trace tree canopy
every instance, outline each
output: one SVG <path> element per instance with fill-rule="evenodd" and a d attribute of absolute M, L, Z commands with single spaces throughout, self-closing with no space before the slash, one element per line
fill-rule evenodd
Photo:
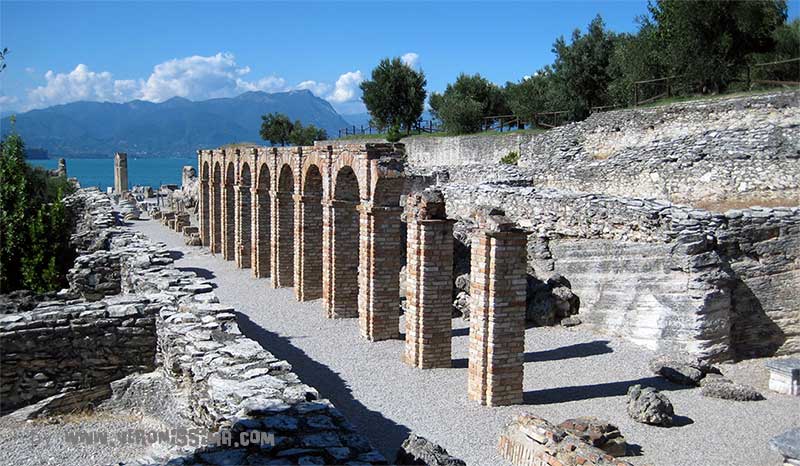
<path fill-rule="evenodd" d="M 448 84 L 443 94 L 432 93 L 429 102 L 432 112 L 435 117 L 441 120 L 446 131 L 456 134 L 476 132 L 481 129 L 483 118 L 491 116 L 504 115 L 510 112 L 506 103 L 506 98 L 503 89 L 484 78 L 480 74 L 468 75 L 461 73 L 453 84 Z"/>
<path fill-rule="evenodd" d="M 370 114 L 373 125 L 381 130 L 392 127 L 401 127 L 409 131 L 419 119 L 424 109 L 426 94 L 425 87 L 427 83 L 423 72 L 415 70 L 397 57 L 390 59 L 384 59 L 372 70 L 371 79 L 361 82 L 362 100 Z"/>
<path fill-rule="evenodd" d="M 312 145 L 315 141 L 327 139 L 327 134 L 324 129 L 318 128 L 313 125 L 303 125 L 301 121 L 297 120 L 293 122 L 286 115 L 278 113 L 272 113 L 267 115 L 262 115 L 262 124 L 260 132 L 262 139 L 269 141 L 274 145 L 277 144 L 284 146 L 289 143 L 299 146 L 305 146 Z"/>

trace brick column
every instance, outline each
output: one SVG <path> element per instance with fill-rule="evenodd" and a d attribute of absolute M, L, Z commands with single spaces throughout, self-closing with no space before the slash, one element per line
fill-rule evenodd
<path fill-rule="evenodd" d="M 401 207 L 378 207 L 363 202 L 359 206 L 360 217 L 359 248 L 359 275 L 358 310 L 361 335 L 371 341 L 399 338 L 399 273 L 401 266 Z"/>
<path fill-rule="evenodd" d="M 251 188 L 247 185 L 241 185 L 236 187 L 235 210 L 236 214 L 235 249 L 235 253 L 236 263 L 239 268 L 251 268 L 251 252 L 252 242 L 251 237 L 252 227 L 251 214 L 252 216 L 251 195 Z"/>
<path fill-rule="evenodd" d="M 295 195 L 295 248 L 294 287 L 296 300 L 303 301 L 318 299 L 322 297 L 322 230 L 323 215 L 320 195 Z"/>
<path fill-rule="evenodd" d="M 468 398 L 489 406 L 511 405 L 522 402 L 525 303 L 526 293 L 526 244 L 527 232 L 518 228 L 499 210 L 490 211 L 485 209 L 476 214 L 479 227 L 474 236 L 471 250 L 470 295 L 472 299 L 470 326 L 468 382 Z"/>
<path fill-rule="evenodd" d="M 434 190 L 408 196 L 405 214 L 407 222 L 407 273 L 405 325 L 406 335 L 404 363 L 419 368 L 451 368 L 453 257 L 453 221 L 446 218 L 444 200 L 441 191 Z"/>
<path fill-rule="evenodd" d="M 276 288 L 293 286 L 293 254 L 294 222 L 293 193 L 278 191 L 272 193 L 272 223 L 271 266 L 272 286 Z"/>
<path fill-rule="evenodd" d="M 222 252 L 224 260 L 234 260 L 236 247 L 235 242 L 235 190 L 232 181 L 226 179 L 223 186 L 222 193 Z"/>
<path fill-rule="evenodd" d="M 357 206 L 355 202 L 337 200 L 327 201 L 323 207 L 323 305 L 326 317 L 331 318 L 349 318 L 358 316 L 359 277 L 359 230 Z"/>
<path fill-rule="evenodd" d="M 210 231 L 210 219 L 211 215 L 210 210 L 210 193 L 209 178 L 205 176 L 200 179 L 199 213 L 199 226 L 201 241 L 204 246 L 210 246 L 211 242 Z"/>
<path fill-rule="evenodd" d="M 270 243 L 271 239 L 270 230 L 270 205 L 269 194 L 265 188 L 255 188 L 251 190 L 253 202 L 252 203 L 252 267 L 254 276 L 261 278 L 270 277 Z"/>
<path fill-rule="evenodd" d="M 211 197 L 212 199 L 210 213 L 210 237 L 211 251 L 214 253 L 220 253 L 222 249 L 222 239 L 221 235 L 222 229 L 222 220 L 221 181 L 216 180 L 211 182 Z"/>

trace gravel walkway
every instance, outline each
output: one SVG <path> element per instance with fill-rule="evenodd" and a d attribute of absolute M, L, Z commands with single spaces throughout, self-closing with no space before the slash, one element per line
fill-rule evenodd
<path fill-rule="evenodd" d="M 800 424 L 800 404 L 799 399 L 764 391 L 767 400 L 759 402 L 735 402 L 701 397 L 698 389 L 686 389 L 653 376 L 646 367 L 652 352 L 618 339 L 594 334 L 579 328 L 534 328 L 526 331 L 525 376 L 524 383 L 526 405 L 497 408 L 482 407 L 466 400 L 468 323 L 454 318 L 453 369 L 416 370 L 401 364 L 402 340 L 370 343 L 360 337 L 356 319 L 330 320 L 324 317 L 320 302 L 297 303 L 290 289 L 270 289 L 269 280 L 253 278 L 250 270 L 243 270 L 202 248 L 183 246 L 180 236 L 156 222 L 140 221 L 133 227 L 178 251 L 176 265 L 212 279 L 221 302 L 236 306 L 242 331 L 276 355 L 289 361 L 301 378 L 332 400 L 389 459 L 394 458 L 396 449 L 411 430 L 444 446 L 449 452 L 474 466 L 506 464 L 496 453 L 497 437 L 503 425 L 515 414 L 528 411 L 557 423 L 574 416 L 597 416 L 618 425 L 630 444 L 636 445 L 640 455 L 625 458 L 637 465 L 780 465 L 780 457 L 768 448 L 768 438 Z M 634 423 L 625 412 L 626 388 L 637 383 L 654 386 L 666 392 L 682 420 L 682 427 L 660 428 Z M 722 367 L 724 372 L 735 381 L 765 387 L 765 374 L 760 361 Z"/>

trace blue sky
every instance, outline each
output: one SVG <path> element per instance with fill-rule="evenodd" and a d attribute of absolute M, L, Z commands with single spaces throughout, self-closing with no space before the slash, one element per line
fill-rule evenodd
<path fill-rule="evenodd" d="M 305 88 L 330 101 L 343 114 L 363 112 L 358 85 L 382 57 L 401 56 L 426 73 L 429 91 L 441 90 L 461 72 L 480 73 L 496 83 L 515 81 L 552 61 L 551 45 L 557 36 L 569 36 L 576 27 L 584 28 L 598 12 L 609 27 L 616 31 L 636 31 L 635 17 L 647 13 L 647 0 L 610 1 L 446 2 L 182 2 L 16 2 L 4 0 L 0 2 L 0 47 L 8 47 L 7 69 L 0 74 L 0 111 L 24 110 L 79 100 L 125 101 L 137 98 L 160 102 L 176 95 L 195 100 L 238 94 L 248 90 L 276 91 Z M 790 18 L 798 17 L 798 1 L 790 0 Z"/>

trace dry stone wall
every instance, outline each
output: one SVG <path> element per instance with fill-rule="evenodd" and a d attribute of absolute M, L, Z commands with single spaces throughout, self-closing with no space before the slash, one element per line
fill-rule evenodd
<path fill-rule="evenodd" d="M 42 302 L 32 311 L 7 315 L 0 319 L 0 357 L 3 361 L 0 410 L 4 412 L 25 406 L 26 416 L 44 412 L 41 403 L 49 402 L 49 408 L 73 409 L 112 395 L 111 382 L 155 369 L 163 372 L 177 389 L 175 396 L 185 400 L 183 416 L 202 432 L 229 432 L 233 440 L 246 431 L 248 438 L 272 439 L 243 447 L 233 444 L 176 447 L 139 460 L 136 464 L 274 464 L 275 460 L 301 464 L 386 464 L 385 460 L 330 402 L 320 398 L 316 390 L 300 381 L 288 362 L 280 360 L 241 333 L 234 308 L 220 304 L 209 283 L 192 272 L 177 270 L 165 245 L 152 243 L 146 236 L 114 225 L 109 198 L 96 190 L 80 190 L 76 195 L 90 217 L 78 227 L 91 250 L 106 244 L 109 250 L 96 250 L 78 259 L 76 269 L 95 266 L 103 252 L 114 257 L 114 270 L 90 280 L 87 274 L 74 269 L 72 274 L 83 282 L 109 283 L 118 279 L 116 289 L 104 289 L 102 295 L 85 298 L 75 299 L 72 291 L 65 290 L 56 301 Z M 126 399 L 124 392 L 113 394 Z M 122 294 L 107 296 L 115 290 Z M 134 387 L 133 382 L 120 385 Z"/>
<path fill-rule="evenodd" d="M 528 240 L 528 263 L 540 278 L 558 272 L 570 280 L 573 292 L 581 299 L 580 318 L 589 327 L 599 332 L 617 335 L 657 350 L 685 351 L 707 359 L 729 359 L 775 354 L 790 354 L 800 351 L 800 297 L 796 290 L 800 275 L 800 208 L 766 208 L 735 210 L 720 214 L 655 200 L 634 199 L 524 187 L 449 183 L 441 186 L 447 201 L 448 217 L 468 219 L 476 205 L 502 207 L 508 216 L 533 233 Z"/>

